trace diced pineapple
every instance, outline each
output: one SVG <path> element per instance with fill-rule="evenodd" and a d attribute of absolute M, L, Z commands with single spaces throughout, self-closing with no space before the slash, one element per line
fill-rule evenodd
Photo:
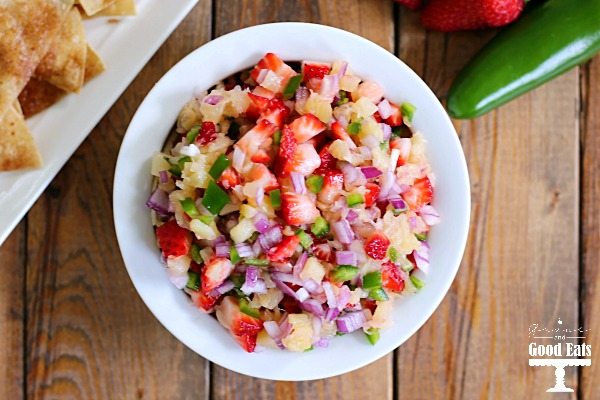
<path fill-rule="evenodd" d="M 257 345 L 259 345 L 265 347 L 276 349 L 278 349 L 278 348 L 274 340 L 269 336 L 267 332 L 263 329 L 258 333 L 257 338 Z"/>
<path fill-rule="evenodd" d="M 346 91 L 350 92 L 354 92 L 356 91 L 361 80 L 358 76 L 352 75 L 344 75 L 340 80 L 340 89 Z"/>
<path fill-rule="evenodd" d="M 189 131 L 194 125 L 200 124 L 202 120 L 202 116 L 200 110 L 200 103 L 196 99 L 192 99 L 185 104 L 180 113 L 178 117 L 177 124 L 177 131 L 180 133 L 185 133 Z"/>
<path fill-rule="evenodd" d="M 255 208 L 247 204 L 242 204 L 240 207 L 240 216 L 244 218 L 252 218 L 257 214 L 258 210 Z"/>
<path fill-rule="evenodd" d="M 361 129 L 358 135 L 359 139 L 361 139 L 361 144 L 366 144 L 363 139 L 369 136 L 376 137 L 378 142 L 383 142 L 383 131 L 379 123 L 371 116 L 364 118 L 361 123 Z"/>
<path fill-rule="evenodd" d="M 170 166 L 169 162 L 165 159 L 166 155 L 163 153 L 157 153 L 152 157 L 151 174 L 154 176 L 159 176 L 159 172 L 167 170 L 171 167 Z"/>
<path fill-rule="evenodd" d="M 411 139 L 411 149 L 410 154 L 408 160 L 409 163 L 422 164 L 427 164 L 426 151 L 426 145 L 424 137 L 421 133 L 415 133 Z"/>
<path fill-rule="evenodd" d="M 392 317 L 393 305 L 393 301 L 387 300 L 389 301 L 376 301 L 377 306 L 371 320 L 367 321 L 363 328 L 365 329 L 374 328 L 384 329 L 390 327 L 393 322 Z"/>
<path fill-rule="evenodd" d="M 372 81 L 366 80 L 359 85 L 356 91 L 353 91 L 353 99 L 366 98 L 371 102 L 375 104 L 379 102 L 383 96 L 384 92 L 383 87 L 376 82 Z"/>
<path fill-rule="evenodd" d="M 272 310 L 276 308 L 279 303 L 283 298 L 283 293 L 279 289 L 275 288 L 269 288 L 266 293 L 262 294 L 256 294 L 254 297 L 254 301 L 256 301 L 258 305 L 267 309 Z"/>
<path fill-rule="evenodd" d="M 224 111 L 224 115 L 227 116 L 237 118 L 241 113 L 245 112 L 250 103 L 250 101 L 246 91 L 241 90 L 240 86 L 236 86 L 230 90 L 225 92 L 226 104 Z"/>
<path fill-rule="evenodd" d="M 288 321 L 291 325 L 292 329 L 289 335 L 282 339 L 284 346 L 291 351 L 304 351 L 308 349 L 312 346 L 312 340 L 313 332 L 311 318 L 305 314 L 288 314 Z"/>
<path fill-rule="evenodd" d="M 215 105 L 212 105 L 203 101 L 202 101 L 200 105 L 200 111 L 202 115 L 202 119 L 204 122 L 208 121 L 212 122 L 217 123 L 223 118 L 223 114 L 225 106 L 225 102 L 221 101 Z"/>
<path fill-rule="evenodd" d="M 316 257 L 309 257 L 306 262 L 304 267 L 299 277 L 303 280 L 313 279 L 315 282 L 320 283 L 323 279 L 326 273 L 325 269 L 321 264 Z"/>
<path fill-rule="evenodd" d="M 219 232 L 214 221 L 212 221 L 210 225 L 206 224 L 201 221 L 197 219 L 192 219 L 189 223 L 190 230 L 192 231 L 199 240 L 205 239 L 206 240 L 215 240 L 219 236 Z"/>
<path fill-rule="evenodd" d="M 361 97 L 354 103 L 353 107 L 353 111 L 355 114 L 357 119 L 360 118 L 365 118 L 374 114 L 378 109 L 376 105 L 366 97 Z"/>
<path fill-rule="evenodd" d="M 328 150 L 332 155 L 335 158 L 339 160 L 346 161 L 356 166 L 365 161 L 366 156 L 356 152 L 352 152 L 349 146 L 346 142 L 339 139 L 335 139 L 330 145 Z"/>
<path fill-rule="evenodd" d="M 409 254 L 413 251 L 420 247 L 420 243 L 413 233 L 411 231 L 407 217 L 404 213 L 397 216 L 393 215 L 392 211 L 387 211 L 383 218 L 383 230 L 390 241 L 390 246 L 395 248 L 403 255 Z"/>
<path fill-rule="evenodd" d="M 260 84 L 260 86 L 269 90 L 273 92 L 281 92 L 283 88 L 282 87 L 283 81 L 282 77 L 281 77 L 274 72 L 269 69 L 263 80 Z"/>
<path fill-rule="evenodd" d="M 326 124 L 329 123 L 332 118 L 333 111 L 330 102 L 325 99 L 318 94 L 313 92 L 306 101 L 304 108 L 305 113 L 310 113 L 314 115 Z"/>
<path fill-rule="evenodd" d="M 256 230 L 252 220 L 248 218 L 242 218 L 236 226 L 231 229 L 230 234 L 231 237 L 236 244 L 243 242 L 250 238 L 250 237 Z"/>
<path fill-rule="evenodd" d="M 182 172 L 182 180 L 184 185 L 193 188 L 206 188 L 210 180 L 210 176 L 208 174 L 209 169 L 212 164 L 209 159 L 209 156 L 202 154 L 193 157 L 193 162 L 188 162 L 184 164 L 184 168 Z"/>

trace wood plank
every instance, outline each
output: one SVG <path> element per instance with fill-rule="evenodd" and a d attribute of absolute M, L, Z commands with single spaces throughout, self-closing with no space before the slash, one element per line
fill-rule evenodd
<path fill-rule="evenodd" d="M 208 363 L 180 343 L 161 326 L 141 301 L 134 289 L 124 268 L 117 245 L 112 220 L 112 183 L 115 163 L 121 139 L 137 106 L 156 81 L 171 65 L 210 38 L 211 0 L 202 0 L 107 114 L 35 205 L 29 215 L 27 290 L 27 395 L 32 398 L 170 398 L 208 398 Z"/>
<path fill-rule="evenodd" d="M 271 1 L 225 1 L 221 0 L 216 2 L 216 21 L 215 32 L 216 36 L 247 26 L 262 23 L 278 21 L 301 21 L 321 23 L 338 27 L 360 34 L 388 49 L 393 49 L 393 15 L 391 2 L 376 0 L 353 0 L 286 2 L 274 7 Z M 354 399 L 363 398 L 366 392 L 373 398 L 384 399 L 392 399 L 392 356 L 388 355 L 377 362 L 352 373 L 329 379 L 311 382 L 276 382 L 251 378 L 237 374 L 214 365 L 211 385 L 213 399 L 254 399 L 259 398 L 286 399 Z"/>
<path fill-rule="evenodd" d="M 600 56 L 597 56 L 584 70 L 582 85 L 585 91 L 583 98 L 582 129 L 582 154 L 581 211 L 582 271 L 583 275 L 581 280 L 582 286 L 583 321 L 585 328 L 590 330 L 585 342 L 592 345 L 592 355 L 593 361 L 591 367 L 581 367 L 581 386 L 580 391 L 582 399 L 600 399 L 600 392 L 597 385 L 600 374 L 600 363 L 597 355 L 600 350 L 600 273 L 599 269 L 600 263 L 600 110 L 598 106 L 600 99 Z"/>
<path fill-rule="evenodd" d="M 0 373 L 0 399 L 17 399 L 23 397 L 23 354 L 24 350 L 23 337 L 24 328 L 23 324 L 24 318 L 24 282 L 26 263 L 26 240 L 27 224 L 23 220 L 0 247 L 0 349 L 0 365 L 5 366 Z"/>
<path fill-rule="evenodd" d="M 397 362 L 399 397 L 409 399 L 427 387 L 430 399 L 493 398 L 540 398 L 554 382 L 553 370 L 528 367 L 528 327 L 534 323 L 552 327 L 559 317 L 571 328 L 578 325 L 578 145 L 579 81 L 576 69 L 541 88 L 487 115 L 472 121 L 455 121 L 466 156 L 470 174 L 473 205 L 469 241 L 460 271 L 443 303 L 424 327 L 398 350 Z M 416 17 L 401 13 L 400 55 L 419 72 L 440 98 L 444 98 L 454 76 L 489 37 L 478 32 L 454 34 L 425 33 L 418 27 Z M 577 370 L 567 369 L 567 384 L 577 390 Z M 411 43 L 415 37 L 419 44 Z"/>

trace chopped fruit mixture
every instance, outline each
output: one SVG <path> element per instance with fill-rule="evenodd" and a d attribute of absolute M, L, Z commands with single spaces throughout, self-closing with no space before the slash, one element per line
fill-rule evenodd
<path fill-rule="evenodd" d="M 434 197 L 434 179 L 426 158 L 424 138 L 412 129 L 412 118 L 418 111 L 411 103 L 391 101 L 378 83 L 355 76 L 345 62 L 326 63 L 309 61 L 288 64 L 269 52 L 251 70 L 238 73 L 187 103 L 178 117 L 176 144 L 153 157 L 151 170 L 157 184 L 147 203 L 152 213 L 157 239 L 170 281 L 188 294 L 199 309 L 215 316 L 245 351 L 252 352 L 260 345 L 300 352 L 327 345 L 334 336 L 362 330 L 371 345 L 380 337 L 379 330 L 391 324 L 392 299 L 415 292 L 424 286 L 422 279 L 429 271 L 428 231 L 441 219 L 431 204 Z"/>

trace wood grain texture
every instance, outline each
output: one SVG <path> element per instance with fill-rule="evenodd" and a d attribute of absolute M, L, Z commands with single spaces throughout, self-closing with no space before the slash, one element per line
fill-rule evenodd
<path fill-rule="evenodd" d="M 600 201 L 600 107 L 600 56 L 598 56 L 583 69 L 582 82 L 583 93 L 582 134 L 582 163 L 581 202 L 582 206 L 581 219 L 582 280 L 582 317 L 585 328 L 590 330 L 585 342 L 592 345 L 592 365 L 581 369 L 582 374 L 580 393 L 585 400 L 600 399 L 600 391 L 598 387 L 598 378 L 600 374 L 600 363 L 597 356 L 600 351 Z"/>
<path fill-rule="evenodd" d="M 397 383 L 400 399 L 422 398 L 437 399 L 540 398 L 553 383 L 553 369 L 528 367 L 528 326 L 533 323 L 552 327 L 559 317 L 570 327 L 578 324 L 578 156 L 579 108 L 578 73 L 576 69 L 541 88 L 485 116 L 472 121 L 454 121 L 466 155 L 471 180 L 472 206 L 470 235 L 462 265 L 454 284 L 442 304 L 424 327 L 398 350 Z M 489 38 L 488 34 L 472 33 L 451 34 L 426 33 L 414 26 L 415 16 L 401 16 L 400 56 L 418 71 L 441 99 L 445 98 L 452 79 L 468 60 Z M 577 371 L 572 368 L 567 371 L 567 384 L 577 390 Z M 431 388 L 425 395 L 413 397 L 424 387 Z"/>
<path fill-rule="evenodd" d="M 24 283 L 26 263 L 26 251 L 25 247 L 26 233 L 26 223 L 21 223 L 7 239 L 0 248 L 0 363 L 3 367 L 0 371 L 0 399 L 17 399 L 23 397 L 24 378 L 23 373 L 23 326 L 25 317 L 23 304 L 24 294 Z"/>
<path fill-rule="evenodd" d="M 132 116 L 143 97 L 165 71 L 187 53 L 210 38 L 211 3 L 203 0 L 152 59 L 143 71 L 102 120 L 29 213 L 27 288 L 27 340 L 26 347 L 27 395 L 31 398 L 114 399 L 127 398 L 208 398 L 208 363 L 183 346 L 161 326 L 141 301 L 130 282 L 120 257 L 112 222 L 112 183 L 115 163 L 121 139 Z"/>
<path fill-rule="evenodd" d="M 232 1 L 216 0 L 215 37 L 249 25 L 277 21 L 300 21 L 321 23 L 334 26 L 360 34 L 388 49 L 393 50 L 393 15 L 391 3 L 377 0 L 361 1 L 357 0 L 319 1 L 248 1 L 242 0 Z M 211 384 L 213 398 L 219 399 L 362 399 L 366 393 L 376 399 L 392 399 L 392 356 L 388 355 L 376 362 L 355 372 L 338 377 L 312 382 L 293 383 L 289 382 L 276 382 L 251 378 L 237 374 L 214 365 Z"/>

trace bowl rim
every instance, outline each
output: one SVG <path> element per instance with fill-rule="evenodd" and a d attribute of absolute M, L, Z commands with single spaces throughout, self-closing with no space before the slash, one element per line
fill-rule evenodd
<path fill-rule="evenodd" d="M 325 25 L 301 22 L 277 22 L 257 25 L 236 30 L 209 41 L 188 54 L 165 72 L 141 102 L 130 122 L 122 142 L 116 164 L 113 185 L 113 221 L 122 258 L 130 279 L 141 299 L 163 326 L 181 342 L 196 353 L 212 362 L 230 370 L 250 376 L 265 379 L 295 381 L 321 379 L 343 374 L 362 367 L 375 361 L 393 351 L 416 333 L 427 321 L 438 307 L 448 292 L 456 276 L 464 254 L 470 225 L 471 200 L 469 175 L 463 150 L 453 125 L 447 113 L 429 86 L 409 67 L 392 53 L 373 42 L 356 34 L 337 28 Z M 381 53 L 381 57 L 387 57 L 399 67 L 412 80 L 417 83 L 427 97 L 432 98 L 445 130 L 452 134 L 449 139 L 458 158 L 459 169 L 458 174 L 463 183 L 459 194 L 464 203 L 462 219 L 458 234 L 454 239 L 457 251 L 452 261 L 446 264 L 450 269 L 439 292 L 430 297 L 426 308 L 413 324 L 411 329 L 391 345 L 379 348 L 375 346 L 369 356 L 324 373 L 316 373 L 312 371 L 291 374 L 287 372 L 266 374 L 253 371 L 238 366 L 235 361 L 220 359 L 199 349 L 193 341 L 176 331 L 167 318 L 161 318 L 144 294 L 125 253 L 123 242 L 127 240 L 125 228 L 120 225 L 125 211 L 119 207 L 120 195 L 122 190 L 125 159 L 124 153 L 137 121 L 141 117 L 147 103 L 160 89 L 163 82 L 176 73 L 179 67 L 206 51 L 241 37 L 263 34 L 267 31 L 275 31 L 308 30 L 326 33 L 334 33 L 364 46 L 375 47 Z"/>

